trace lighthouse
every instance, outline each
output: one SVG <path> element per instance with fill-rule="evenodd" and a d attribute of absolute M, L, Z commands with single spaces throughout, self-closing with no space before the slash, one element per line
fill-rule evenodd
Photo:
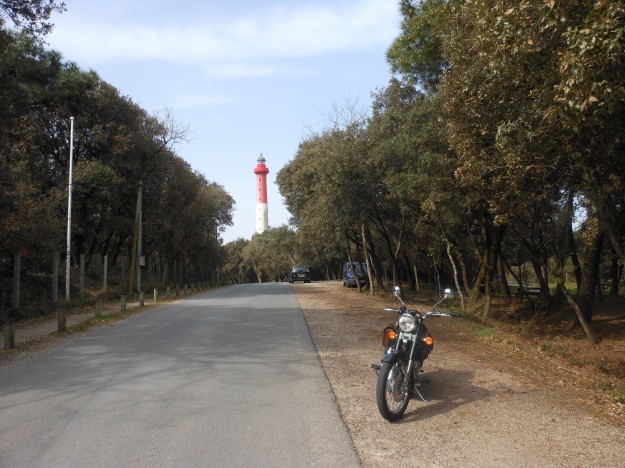
<path fill-rule="evenodd" d="M 269 171 L 265 164 L 266 160 L 261 154 L 257 161 L 258 163 L 254 170 L 257 178 L 256 217 L 256 233 L 263 233 L 268 227 L 268 214 L 267 191 L 267 185 L 266 178 Z"/>

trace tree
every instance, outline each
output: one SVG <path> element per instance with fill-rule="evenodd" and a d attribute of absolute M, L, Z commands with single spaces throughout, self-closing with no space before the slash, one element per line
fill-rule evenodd
<path fill-rule="evenodd" d="M 239 238 L 234 241 L 230 242 L 224 246 L 225 251 L 225 260 L 221 266 L 220 273 L 223 283 L 239 284 L 253 281 L 251 268 L 243 258 L 243 251 L 250 241 L 242 238 Z"/>
<path fill-rule="evenodd" d="M 54 0 L 2 0 L 0 3 L 0 26 L 2 26 L 2 16 L 8 17 L 17 28 L 23 27 L 36 36 L 40 36 L 48 34 L 53 29 L 53 23 L 49 22 L 51 17 L 54 12 L 62 13 L 65 9 L 65 3 Z"/>
<path fill-rule="evenodd" d="M 43 249 L 52 249 L 59 244 L 59 230 L 62 224 L 55 215 L 58 206 L 54 191 L 61 175 L 66 173 L 66 168 L 60 168 L 62 161 L 67 161 L 66 151 L 69 146 L 68 119 L 60 120 L 56 111 L 62 103 L 57 99 L 60 88 L 70 84 L 71 67 L 62 65 L 59 54 L 47 51 L 28 34 L 13 34 L 3 30 L 0 34 L 7 39 L 4 47 L 0 52 L 0 69 L 7 78 L 0 83 L 2 105 L 0 111 L 0 159 L 4 165 L 1 177 L 0 191 L 3 201 L 0 205 L 0 235 L 5 247 L 11 249 L 36 247 Z M 82 84 L 78 92 L 83 93 L 93 82 L 81 75 Z M 38 229 L 41 219 L 51 220 L 43 231 Z"/>
<path fill-rule="evenodd" d="M 581 185 L 580 190 L 600 218 L 601 226 L 607 233 L 622 262 L 625 263 L 625 233 L 623 227 L 625 192 L 625 144 L 622 138 L 625 128 L 623 104 L 625 100 L 625 40 L 622 33 L 625 23 L 625 6 L 623 2 L 604 1 L 582 2 L 576 9 L 561 36 L 561 57 L 558 63 L 559 81 L 555 86 L 555 95 L 547 112 L 548 123 L 571 133 L 577 151 L 573 152 L 574 164 L 582 169 L 577 178 Z"/>
<path fill-rule="evenodd" d="M 335 121 L 332 127 L 312 136 L 301 143 L 295 158 L 279 171 L 276 179 L 281 193 L 293 216 L 292 221 L 301 237 L 300 244 L 324 245 L 323 249 L 330 252 L 336 252 L 335 246 L 346 253 L 350 245 L 355 245 L 357 250 L 362 249 L 361 228 L 367 208 L 374 193 L 371 189 L 373 182 L 368 178 L 376 176 L 367 170 L 367 150 L 363 130 L 363 122 L 355 121 L 348 123 L 344 127 Z"/>

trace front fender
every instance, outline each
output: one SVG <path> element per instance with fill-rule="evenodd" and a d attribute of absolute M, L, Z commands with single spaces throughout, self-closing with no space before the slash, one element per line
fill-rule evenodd
<path fill-rule="evenodd" d="M 398 353 L 396 352 L 389 352 L 385 354 L 382 359 L 382 362 L 394 363 L 398 360 Z"/>

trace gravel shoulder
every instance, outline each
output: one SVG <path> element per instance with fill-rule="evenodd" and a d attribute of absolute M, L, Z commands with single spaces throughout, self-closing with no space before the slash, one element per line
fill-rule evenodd
<path fill-rule="evenodd" d="M 379 332 L 391 317 L 382 309 L 392 301 L 342 288 L 338 281 L 292 285 L 308 323 L 311 335 L 356 449 L 365 467 L 380 467 L 398 463 L 404 466 L 515 466 L 624 466 L 625 426 L 622 420 L 612 417 L 585 392 L 563 382 L 572 370 L 546 363 L 530 350 L 520 348 L 518 344 L 505 346 L 479 338 L 475 333 L 476 325 L 463 319 L 438 319 L 428 322 L 435 341 L 434 349 L 424 368 L 430 383 L 421 390 L 427 402 L 412 400 L 403 419 L 397 423 L 387 423 L 379 414 L 375 400 L 376 373 L 370 368 L 370 363 L 378 363 L 383 352 Z M 552 385 L 554 371 L 557 377 Z"/>

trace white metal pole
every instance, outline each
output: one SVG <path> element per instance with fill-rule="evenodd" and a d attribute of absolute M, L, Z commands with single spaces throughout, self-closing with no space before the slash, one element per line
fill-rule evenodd
<path fill-rule="evenodd" d="M 137 255 L 138 259 L 137 266 L 137 290 L 141 295 L 142 287 L 141 281 L 142 279 L 142 275 L 141 270 L 143 257 L 142 244 L 142 239 L 143 235 L 142 230 L 142 183 L 140 180 L 139 184 L 138 199 L 138 212 L 137 216 L 138 220 L 138 242 Z"/>
<path fill-rule="evenodd" d="M 70 117 L 70 142 L 69 165 L 69 174 L 68 197 L 67 224 L 67 233 L 66 256 L 66 283 L 65 298 L 68 303 L 70 299 L 70 283 L 71 261 L 71 221 L 72 207 L 73 163 L 73 141 L 74 121 L 74 117 Z"/>

